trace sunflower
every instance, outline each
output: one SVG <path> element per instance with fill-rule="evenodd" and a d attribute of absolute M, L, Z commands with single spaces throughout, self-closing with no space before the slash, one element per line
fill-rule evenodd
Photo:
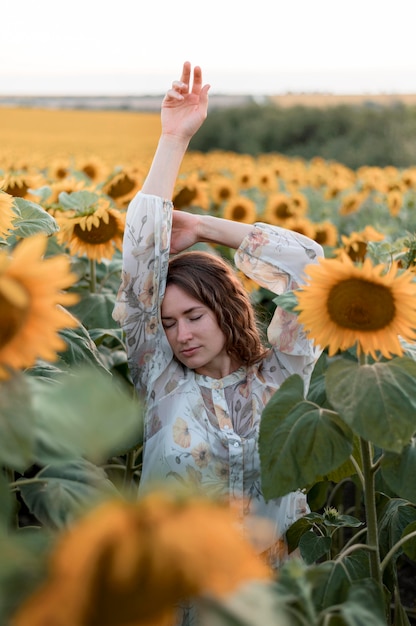
<path fill-rule="evenodd" d="M 296 191 L 291 194 L 290 199 L 291 204 L 294 212 L 296 216 L 303 216 L 307 213 L 309 205 L 308 199 L 301 191 Z"/>
<path fill-rule="evenodd" d="M 30 193 L 30 190 L 41 186 L 43 182 L 43 177 L 39 174 L 32 174 L 23 170 L 21 171 L 13 170 L 6 173 L 4 177 L 0 178 L 0 187 L 4 192 L 9 194 L 12 196 L 31 200 L 36 198 Z"/>
<path fill-rule="evenodd" d="M 215 204 L 220 205 L 225 202 L 230 200 L 237 192 L 237 186 L 235 180 L 229 177 L 222 175 L 214 175 L 209 179 L 210 187 L 210 192 L 212 200 Z"/>
<path fill-rule="evenodd" d="M 250 198 L 240 195 L 231 198 L 226 204 L 224 208 L 223 215 L 225 219 L 231 220 L 236 222 L 252 224 L 255 220 L 257 215 L 256 204 Z"/>
<path fill-rule="evenodd" d="M 359 191 L 351 191 L 344 196 L 341 200 L 341 204 L 339 210 L 339 215 L 348 215 L 352 213 L 357 212 L 367 197 L 367 193 Z"/>
<path fill-rule="evenodd" d="M 108 167 L 103 160 L 96 156 L 91 156 L 88 158 L 80 159 L 76 166 L 76 170 L 83 173 L 86 176 L 93 182 L 96 183 L 100 182 L 104 180 L 108 174 Z"/>
<path fill-rule="evenodd" d="M 7 237 L 9 231 L 13 229 L 13 222 L 16 218 L 16 214 L 14 212 L 12 208 L 14 200 L 12 196 L 0 190 L 0 237 Z"/>
<path fill-rule="evenodd" d="M 53 159 L 51 163 L 48 168 L 48 176 L 51 181 L 60 181 L 72 175 L 72 168 L 71 161 L 66 158 L 56 157 L 58 158 Z"/>
<path fill-rule="evenodd" d="M 349 256 L 353 262 L 360 262 L 364 261 L 368 247 L 368 242 L 373 241 L 375 242 L 384 240 L 385 236 L 370 225 L 367 225 L 361 232 L 354 232 L 349 236 L 341 235 L 342 246 L 334 251 L 337 257 L 342 257 L 345 255 Z"/>
<path fill-rule="evenodd" d="M 61 292 L 76 282 L 77 276 L 70 272 L 68 259 L 62 255 L 43 260 L 47 239 L 44 235 L 35 235 L 21 241 L 13 251 L 13 256 L 9 256 L 5 251 L 0 251 L 0 378 L 7 377 L 10 370 L 31 367 L 38 357 L 53 362 L 57 357 L 57 351 L 64 349 L 66 345 L 57 333 L 63 328 L 76 327 L 79 323 L 59 305 L 74 304 L 77 300 L 77 295 Z"/>
<path fill-rule="evenodd" d="M 205 181 L 200 179 L 197 173 L 193 173 L 177 181 L 173 198 L 173 202 L 175 209 L 182 209 L 186 207 L 194 206 L 206 210 L 209 208 L 208 183 Z"/>
<path fill-rule="evenodd" d="M 314 224 L 315 231 L 312 238 L 318 243 L 323 246 L 333 247 L 337 244 L 338 238 L 338 232 L 337 228 L 333 223 L 327 220 Z"/>
<path fill-rule="evenodd" d="M 401 190 L 395 189 L 397 190 L 389 190 L 386 196 L 386 200 L 390 215 L 393 217 L 397 216 L 399 214 L 403 204 L 403 194 Z"/>
<path fill-rule="evenodd" d="M 125 208 L 131 200 L 141 188 L 144 178 L 142 173 L 133 168 L 124 168 L 114 172 L 102 187 L 102 191 L 114 201 L 118 207 Z"/>
<path fill-rule="evenodd" d="M 264 193 L 275 193 L 278 187 L 278 183 L 275 172 L 271 166 L 261 166 L 257 168 L 256 177 L 256 184 L 259 189 Z"/>
<path fill-rule="evenodd" d="M 407 270 L 399 274 L 398 265 L 395 261 L 387 272 L 383 264 L 375 266 L 367 258 L 361 266 L 354 265 L 350 258 L 346 256 L 342 260 L 334 259 L 320 259 L 320 264 L 307 266 L 306 272 L 310 279 L 298 294 L 299 321 L 304 325 L 304 329 L 319 346 L 328 348 L 328 353 L 330 357 L 340 350 L 345 350 L 355 345 L 359 354 L 371 354 L 376 360 L 378 352 L 389 359 L 392 355 L 402 355 L 403 351 L 399 338 L 412 342 L 416 337 L 416 284 L 413 280 L 415 275 Z"/>
<path fill-rule="evenodd" d="M 273 225 L 283 225 L 287 219 L 294 217 L 296 215 L 294 207 L 288 194 L 283 192 L 277 192 L 269 195 L 266 205 L 263 217 L 264 221 Z"/>
<path fill-rule="evenodd" d="M 154 492 L 136 502 L 118 500 L 105 502 L 91 511 L 62 534 L 55 546 L 49 564 L 47 578 L 22 605 L 14 616 L 11 626 L 41 626 L 48 624 L 71 626 L 86 624 L 166 626 L 176 623 L 177 605 L 187 599 L 208 595 L 221 599 L 231 593 L 243 583 L 255 580 L 267 582 L 272 580 L 272 574 L 252 545 L 239 531 L 232 508 L 207 500 L 174 496 Z"/>
<path fill-rule="evenodd" d="M 119 210 L 111 207 L 110 203 L 104 198 L 98 198 L 96 203 L 84 210 L 68 211 L 55 215 L 56 220 L 60 228 L 56 236 L 59 243 L 68 247 L 71 254 L 80 256 L 85 255 L 90 259 L 100 262 L 102 258 L 111 259 L 117 249 L 121 250 L 125 223 L 125 214 Z"/>

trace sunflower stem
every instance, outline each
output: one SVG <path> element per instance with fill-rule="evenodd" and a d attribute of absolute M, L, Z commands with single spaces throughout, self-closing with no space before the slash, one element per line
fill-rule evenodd
<path fill-rule="evenodd" d="M 361 451 L 364 482 L 364 499 L 367 528 L 367 543 L 370 549 L 370 569 L 372 578 L 382 587 L 382 577 L 379 548 L 378 529 L 375 496 L 375 474 L 372 462 L 372 444 L 360 438 Z"/>
<path fill-rule="evenodd" d="M 96 293 L 96 263 L 95 259 L 90 259 L 90 293 Z"/>

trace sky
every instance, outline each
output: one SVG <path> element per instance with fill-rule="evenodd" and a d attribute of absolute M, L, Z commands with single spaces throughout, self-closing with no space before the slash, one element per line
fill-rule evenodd
<path fill-rule="evenodd" d="M 202 66 L 204 81 L 211 84 L 211 93 L 265 95 L 293 92 L 354 94 L 371 93 L 416 93 L 415 0 L 277 0 L 162 0 L 7 0 L 1 8 L 2 23 L 0 37 L 0 95 L 161 95 L 179 75 L 184 60 Z"/>

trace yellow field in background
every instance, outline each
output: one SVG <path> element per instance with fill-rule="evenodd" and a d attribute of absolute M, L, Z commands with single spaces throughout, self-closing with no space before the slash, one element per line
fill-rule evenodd
<path fill-rule="evenodd" d="M 0 108 L 0 162 L 8 161 L 32 164 L 39 166 L 52 158 L 85 157 L 95 155 L 114 164 L 127 164 L 138 160 L 147 161 L 154 152 L 160 132 L 160 113 L 121 111 L 59 110 L 20 108 Z"/>

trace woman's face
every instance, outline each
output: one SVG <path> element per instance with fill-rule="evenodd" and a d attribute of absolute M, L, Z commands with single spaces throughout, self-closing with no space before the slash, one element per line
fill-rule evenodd
<path fill-rule="evenodd" d="M 177 285 L 172 284 L 167 286 L 161 309 L 163 324 L 167 338 L 177 360 L 190 369 L 194 369 L 197 373 L 220 379 L 235 370 L 229 356 L 225 349 L 225 336 L 218 324 L 215 314 L 211 309 L 189 295 Z"/>

